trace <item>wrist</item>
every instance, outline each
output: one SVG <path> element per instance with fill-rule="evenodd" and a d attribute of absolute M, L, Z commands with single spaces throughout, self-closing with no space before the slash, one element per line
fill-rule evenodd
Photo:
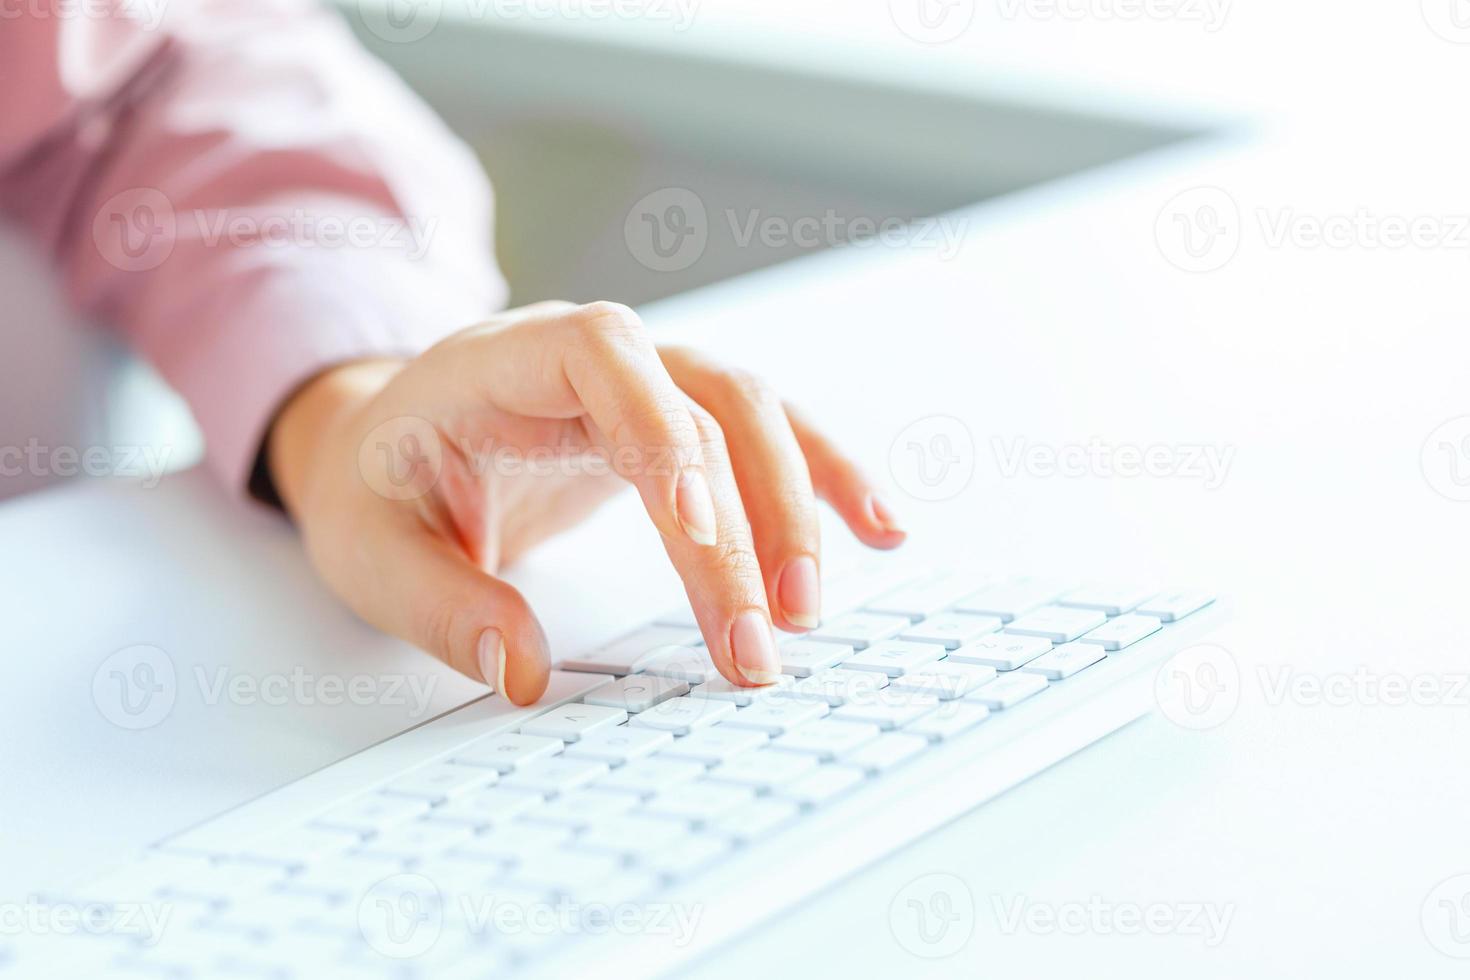
<path fill-rule="evenodd" d="M 353 419 L 404 366 L 405 361 L 394 359 L 349 362 L 330 368 L 316 375 L 302 385 L 284 401 L 268 432 L 262 454 L 269 479 L 282 505 L 294 517 L 299 513 L 310 492 L 313 465 L 334 442 L 337 434 L 348 430 Z"/>

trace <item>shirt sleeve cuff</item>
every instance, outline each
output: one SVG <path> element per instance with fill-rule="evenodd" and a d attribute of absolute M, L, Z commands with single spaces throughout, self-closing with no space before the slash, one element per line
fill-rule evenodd
<path fill-rule="evenodd" d="M 484 319 L 504 303 L 505 287 L 497 274 L 490 289 L 460 285 L 442 271 L 401 261 L 371 261 L 316 252 L 308 258 L 294 257 L 290 265 L 261 268 L 231 280 L 198 311 L 199 325 L 187 349 L 174 352 L 161 366 L 164 374 L 190 404 L 206 439 L 206 464 L 235 492 L 246 492 L 267 431 L 286 399 L 305 382 L 335 364 L 378 357 L 413 357 L 447 335 Z"/>

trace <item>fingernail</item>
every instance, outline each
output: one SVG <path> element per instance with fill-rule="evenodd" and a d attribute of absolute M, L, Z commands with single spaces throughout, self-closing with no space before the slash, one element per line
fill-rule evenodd
<path fill-rule="evenodd" d="M 771 625 L 765 614 L 759 610 L 751 609 L 740 614 L 735 620 L 731 630 L 731 647 L 734 664 L 742 676 L 752 685 L 768 685 L 776 682 L 780 674 L 780 666 Z"/>
<path fill-rule="evenodd" d="M 700 469 L 688 469 L 681 473 L 676 492 L 676 507 L 678 519 L 687 535 L 698 544 L 705 546 L 715 545 L 717 539 L 715 507 L 707 479 Z"/>
<path fill-rule="evenodd" d="M 882 528 L 890 532 L 903 533 L 903 529 L 889 507 L 876 495 L 869 495 L 869 505 L 875 520 Z"/>
<path fill-rule="evenodd" d="M 477 653 L 480 668 L 486 684 L 490 685 L 493 692 L 504 694 L 505 686 L 506 658 L 503 638 L 501 632 L 495 628 L 487 628 L 480 634 Z"/>
<path fill-rule="evenodd" d="M 808 555 L 801 555 L 788 562 L 780 576 L 777 589 L 779 601 L 786 620 L 793 625 L 813 630 L 819 625 L 820 607 L 820 582 L 816 560 Z"/>

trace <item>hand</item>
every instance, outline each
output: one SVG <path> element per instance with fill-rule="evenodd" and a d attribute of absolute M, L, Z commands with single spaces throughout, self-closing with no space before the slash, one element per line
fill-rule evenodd
<path fill-rule="evenodd" d="M 437 655 L 456 669 L 499 690 L 517 704 L 533 703 L 545 690 L 550 663 L 547 639 L 521 594 L 493 574 L 533 545 L 578 521 L 626 480 L 634 484 L 678 571 L 716 667 L 733 684 L 769 684 L 780 670 L 771 624 L 793 632 L 815 627 L 820 613 L 817 495 L 830 502 L 860 539 L 873 547 L 896 547 L 905 537 L 856 468 L 759 381 L 677 348 L 657 349 L 634 312 L 620 305 L 546 303 L 508 312 L 456 334 L 411 361 L 374 361 L 341 366 L 316 377 L 289 401 L 276 420 L 267 447 L 267 461 L 281 497 L 300 528 L 310 557 L 327 584 L 364 619 Z"/>

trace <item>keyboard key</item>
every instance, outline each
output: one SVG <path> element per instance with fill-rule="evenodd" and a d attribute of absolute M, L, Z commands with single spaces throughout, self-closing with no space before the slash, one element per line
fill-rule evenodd
<path fill-rule="evenodd" d="M 1064 643 L 1074 640 L 1105 622 L 1107 615 L 1097 610 L 1072 608 L 1057 606 L 1045 606 L 1016 619 L 1005 628 L 1009 634 L 1043 637 L 1055 643 Z"/>
<path fill-rule="evenodd" d="M 707 830 L 730 837 L 745 844 L 763 838 L 781 829 L 800 815 L 799 805 L 784 800 L 768 799 L 759 799 L 753 802 L 726 813 L 710 823 Z"/>
<path fill-rule="evenodd" d="M 492 768 L 503 774 L 510 773 L 518 767 L 562 753 L 565 744 L 558 739 L 531 736 L 522 734 L 507 733 L 483 737 L 472 742 L 453 757 L 454 763 Z"/>
<path fill-rule="evenodd" d="M 893 637 L 910 626 L 908 617 L 859 612 L 845 615 L 823 625 L 810 635 L 810 639 L 845 644 L 860 651 L 870 645 Z"/>
<path fill-rule="evenodd" d="M 989 717 L 990 709 L 983 704 L 965 701 L 947 703 L 937 710 L 921 718 L 904 729 L 905 733 L 936 742 L 946 740 L 974 728 Z"/>
<path fill-rule="evenodd" d="M 1119 615 L 1083 636 L 1079 642 L 1100 645 L 1109 652 L 1121 650 L 1162 629 L 1162 622 L 1156 617 L 1135 614 Z"/>
<path fill-rule="evenodd" d="M 853 750 L 882 733 L 877 725 L 837 721 L 823 718 L 777 737 L 771 744 L 774 749 L 812 755 L 823 760 L 831 760 Z"/>
<path fill-rule="evenodd" d="M 876 671 L 891 677 L 896 677 L 945 657 L 946 649 L 942 644 L 888 640 L 876 643 L 848 658 L 843 665 L 844 669 Z"/>
<path fill-rule="evenodd" d="M 1039 674 L 1024 672 L 1019 670 L 1002 675 L 995 680 L 981 687 L 967 697 L 967 700 L 979 702 L 992 710 L 999 710 L 1009 708 L 1046 689 L 1049 685 L 1047 679 Z"/>
<path fill-rule="evenodd" d="M 778 699 L 770 699 L 740 710 L 721 724 L 721 728 L 726 727 L 753 729 L 774 736 L 826 716 L 829 710 L 825 701 L 795 700 L 783 697 Z"/>
<path fill-rule="evenodd" d="M 1073 642 L 1060 645 L 1021 668 L 1021 672 L 1038 674 L 1050 680 L 1059 680 L 1069 677 L 1106 658 L 1105 648 L 1100 644 Z"/>
<path fill-rule="evenodd" d="M 699 631 L 679 627 L 651 626 L 638 630 L 603 648 L 583 657 L 562 661 L 558 666 L 565 670 L 615 674 L 628 674 L 640 672 L 652 661 L 667 654 L 666 648 L 692 646 L 702 642 Z"/>
<path fill-rule="evenodd" d="M 874 692 L 863 698 L 855 699 L 847 704 L 834 710 L 832 718 L 837 721 L 862 723 L 875 725 L 884 730 L 889 730 L 905 726 L 937 708 L 940 702 L 936 698 L 904 691 L 890 690 Z"/>
<path fill-rule="evenodd" d="M 999 617 L 955 612 L 949 612 L 929 617 L 900 634 L 899 639 L 918 642 L 939 643 L 952 650 L 1002 628 L 1003 622 Z"/>
<path fill-rule="evenodd" d="M 731 850 L 731 844 L 723 838 L 705 834 L 692 834 L 682 836 L 650 850 L 637 858 L 637 867 L 660 875 L 669 879 L 679 879 L 693 876 L 716 862 Z"/>
<path fill-rule="evenodd" d="M 512 789 L 529 789 L 549 795 L 569 792 L 590 783 L 609 772 L 609 767 L 604 763 L 595 760 L 572 758 L 552 758 L 538 761 L 519 768 L 503 779 L 502 786 Z"/>
<path fill-rule="evenodd" d="M 1110 617 L 1118 616 L 1136 609 L 1139 604 L 1157 593 L 1155 588 L 1137 588 L 1110 586 L 1089 586 L 1069 592 L 1058 600 L 1059 605 L 1100 610 Z"/>
<path fill-rule="evenodd" d="M 614 767 L 623 765 L 635 759 L 646 757 L 673 742 L 673 734 L 655 729 L 621 725 L 609 730 L 597 732 L 569 746 L 565 753 L 568 757 L 592 759 L 604 762 Z"/>
<path fill-rule="evenodd" d="M 962 697 L 985 683 L 996 678 L 996 668 L 975 664 L 955 663 L 945 660 L 893 680 L 890 685 L 891 690 L 928 695 L 943 700 L 951 700 Z"/>
<path fill-rule="evenodd" d="M 1021 580 L 984 589 L 958 602 L 955 606 L 955 611 L 993 616 L 1009 622 L 1030 611 L 1050 603 L 1065 590 L 1052 584 L 1033 580 Z"/>
<path fill-rule="evenodd" d="M 477 828 L 507 823 L 515 817 L 542 805 L 543 798 L 539 793 L 495 787 L 455 799 L 433 811 L 431 819 L 458 822 Z"/>
<path fill-rule="evenodd" d="M 399 797 L 378 793 L 365 794 L 331 809 L 314 820 L 313 825 L 321 827 L 332 827 L 364 834 L 374 834 L 421 816 L 429 811 L 430 805 L 427 800 L 405 797 Z"/>
<path fill-rule="evenodd" d="M 565 895 L 594 894 L 596 886 L 601 882 L 612 877 L 621 870 L 622 862 L 615 856 L 568 849 L 541 852 L 518 863 L 512 877 L 515 882 L 524 885 L 547 887 Z"/>
<path fill-rule="evenodd" d="M 1215 602 L 1215 597 L 1205 592 L 1182 590 L 1171 592 L 1161 593 L 1141 603 L 1137 611 L 1141 614 L 1155 617 L 1166 623 L 1177 622 Z"/>
<path fill-rule="evenodd" d="M 361 843 L 363 836 L 353 831 L 330 829 L 322 827 L 300 826 L 277 832 L 247 844 L 241 850 L 241 857 L 247 860 L 290 867 L 299 867 L 321 858 L 341 853 Z"/>
<path fill-rule="evenodd" d="M 736 685 L 721 677 L 696 685 L 690 692 L 691 697 L 706 697 L 729 701 L 740 706 L 749 705 L 780 690 L 791 683 L 792 677 L 782 673 L 776 683 L 759 687 L 746 687 Z"/>
<path fill-rule="evenodd" d="M 384 832 L 364 845 L 358 853 L 386 857 L 394 857 L 406 862 L 436 856 L 474 836 L 474 829 L 461 823 L 429 820 L 418 820 Z"/>
<path fill-rule="evenodd" d="M 798 677 L 806 677 L 837 665 L 855 653 L 854 648 L 849 645 L 811 640 L 790 640 L 780 645 L 779 651 L 783 673 Z"/>
<path fill-rule="evenodd" d="M 654 796 L 645 803 L 643 812 L 652 815 L 677 818 L 688 821 L 697 828 L 725 813 L 754 799 L 754 791 L 747 787 L 701 779 L 674 786 Z"/>
<path fill-rule="evenodd" d="M 642 856 L 663 846 L 667 842 L 676 841 L 692 835 L 682 818 L 657 817 L 642 813 L 637 814 L 627 813 L 608 819 L 598 821 L 575 839 L 573 845 L 576 849 L 634 857 Z M 620 794 L 605 794 L 613 797 Z M 637 799 L 626 795 L 629 800 Z"/>
<path fill-rule="evenodd" d="M 641 712 L 665 700 L 688 693 L 689 687 L 685 681 L 646 674 L 629 675 L 602 686 L 585 696 L 584 703 L 620 709 L 630 713 Z"/>
<path fill-rule="evenodd" d="M 703 763 L 681 760 L 656 758 L 633 761 L 595 782 L 593 787 L 598 790 L 630 793 L 645 798 L 662 791 L 670 786 L 697 778 L 707 772 Z"/>
<path fill-rule="evenodd" d="M 644 712 L 631 716 L 630 725 L 659 729 L 681 735 L 697 729 L 707 727 L 732 716 L 736 713 L 736 706 L 729 702 L 714 699 L 686 697 L 667 700 Z"/>
<path fill-rule="evenodd" d="M 890 682 L 886 674 L 878 671 L 854 670 L 837 668 L 797 681 L 782 693 L 781 699 L 820 701 L 834 707 L 842 705 L 855 698 L 887 687 Z"/>
<path fill-rule="evenodd" d="M 927 739 L 913 734 L 885 733 L 841 757 L 842 765 L 854 767 L 870 775 L 878 775 L 916 756 L 929 746 Z"/>
<path fill-rule="evenodd" d="M 543 854 L 554 852 L 574 836 L 572 829 L 561 825 L 532 823 L 517 821 L 508 825 L 495 828 L 492 832 L 479 835 L 453 849 L 448 856 L 465 861 L 494 864 L 508 864 L 534 860 Z"/>
<path fill-rule="evenodd" d="M 905 617 L 913 621 L 921 620 L 951 607 L 965 597 L 974 593 L 987 584 L 983 577 L 946 574 L 904 586 L 864 604 L 864 611 Z"/>
<path fill-rule="evenodd" d="M 604 792 L 593 789 L 581 789 L 560 796 L 553 800 L 539 805 L 525 814 L 524 820 L 529 823 L 547 823 L 561 825 L 578 831 L 602 821 L 625 813 L 637 804 L 637 798 L 630 794 Z"/>
<path fill-rule="evenodd" d="M 971 664 L 989 666 L 1001 671 L 1013 670 L 1050 650 L 1053 645 L 1051 641 L 1043 638 L 1006 635 L 996 635 L 984 637 L 949 654 L 947 661 L 952 663 Z"/>
<path fill-rule="evenodd" d="M 864 770 L 857 768 L 834 765 L 821 767 L 809 774 L 781 786 L 775 793 L 780 798 L 791 800 L 806 808 L 813 808 L 828 803 L 860 785 L 865 779 Z"/>
<path fill-rule="evenodd" d="M 421 766 L 393 780 L 384 787 L 382 791 L 393 795 L 417 797 L 436 803 L 486 787 L 495 781 L 498 775 L 495 770 L 458 765 L 446 762 Z"/>
<path fill-rule="evenodd" d="M 776 786 L 802 775 L 819 764 L 817 756 L 762 748 L 736 757 L 711 770 L 707 778 L 719 782 L 727 782 L 749 787 L 763 793 L 769 792 Z"/>
<path fill-rule="evenodd" d="M 720 678 L 720 674 L 711 661 L 707 650 L 682 648 L 669 648 L 647 665 L 645 672 L 651 675 L 679 680 L 692 684 L 704 683 Z"/>
<path fill-rule="evenodd" d="M 678 739 L 658 753 L 660 758 L 686 759 L 701 762 L 707 765 L 715 765 L 762 746 L 769 740 L 767 734 L 761 731 L 722 724 L 717 726 L 700 730 Z"/>
<path fill-rule="evenodd" d="M 602 730 L 613 728 L 627 720 L 628 714 L 623 709 L 594 705 L 573 703 L 556 707 L 521 725 L 521 733 L 525 735 L 560 739 L 566 742 L 574 742 L 587 735 Z"/>

